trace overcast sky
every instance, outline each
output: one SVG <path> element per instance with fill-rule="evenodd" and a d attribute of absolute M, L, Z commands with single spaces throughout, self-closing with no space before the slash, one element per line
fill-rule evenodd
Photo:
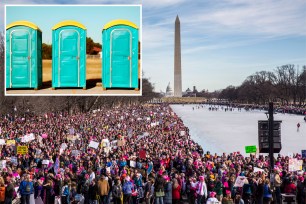
<path fill-rule="evenodd" d="M 173 89 L 174 51 L 174 23 L 176 15 L 180 16 L 181 27 L 182 61 L 182 80 L 183 90 L 196 86 L 198 90 L 206 89 L 212 91 L 224 88 L 229 85 L 240 85 L 246 77 L 258 71 L 265 70 L 273 71 L 277 67 L 288 63 L 298 65 L 301 72 L 302 65 L 306 65 L 306 0 L 256 0 L 252 1 L 246 0 L 171 0 L 124 0 L 87 0 L 86 4 L 106 4 L 110 3 L 123 4 L 127 2 L 134 4 L 142 3 L 142 13 L 143 17 L 142 24 L 143 31 L 142 36 L 142 60 L 144 74 L 155 84 L 155 91 L 165 90 L 169 81 Z M 21 0 L 4 0 L 4 3 L 40 3 L 49 4 L 54 3 L 59 4 L 67 2 L 63 0 Z M 71 0 L 68 4 L 76 4 L 85 2 L 80 0 Z M 3 13 L 3 4 L 1 0 L 0 13 Z M 3 30 L 3 21 L 1 26 Z"/>

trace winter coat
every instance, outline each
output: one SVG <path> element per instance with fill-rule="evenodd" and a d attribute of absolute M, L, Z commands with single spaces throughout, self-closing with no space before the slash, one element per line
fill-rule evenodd
<path fill-rule="evenodd" d="M 172 203 L 172 182 L 167 182 L 165 186 L 164 193 L 165 191 L 165 195 L 163 200 L 164 202 L 165 203 Z"/>
<path fill-rule="evenodd" d="M 272 193 L 270 187 L 266 184 L 265 183 L 264 187 L 263 191 L 264 189 L 263 193 L 264 191 L 263 196 L 265 198 L 272 198 Z"/>
<path fill-rule="evenodd" d="M 108 195 L 108 193 L 110 189 L 108 181 L 104 179 L 100 179 L 98 182 L 99 195 L 101 196 L 106 195 Z"/>
<path fill-rule="evenodd" d="M 293 183 L 289 183 L 289 184 L 285 186 L 284 193 L 291 194 L 295 194 L 296 192 L 296 185 Z"/>
<path fill-rule="evenodd" d="M 158 175 L 158 177 L 157 177 L 155 182 L 154 185 L 155 192 L 165 191 L 164 190 L 164 186 L 166 182 L 164 178 L 162 176 Z"/>
<path fill-rule="evenodd" d="M 114 185 L 113 188 L 112 193 L 113 197 L 117 198 L 121 198 L 122 194 L 122 189 L 121 185 Z"/>
<path fill-rule="evenodd" d="M 20 183 L 19 190 L 21 195 L 29 195 L 33 193 L 34 191 L 34 189 L 33 182 L 23 181 Z M 29 186 L 29 190 L 28 188 Z"/>
<path fill-rule="evenodd" d="M 89 187 L 88 194 L 88 198 L 91 200 L 96 200 L 96 196 L 98 193 L 98 188 L 96 184 L 94 185 L 90 185 Z"/>
<path fill-rule="evenodd" d="M 172 191 L 172 198 L 175 200 L 179 200 L 181 196 L 180 194 L 181 188 L 180 184 L 179 186 L 178 184 L 177 188 L 173 188 Z"/>
<path fill-rule="evenodd" d="M 130 181 L 125 181 L 123 185 L 122 192 L 123 190 L 123 194 L 127 195 L 128 194 L 132 194 L 133 189 L 134 191 L 134 186 L 132 182 Z"/>

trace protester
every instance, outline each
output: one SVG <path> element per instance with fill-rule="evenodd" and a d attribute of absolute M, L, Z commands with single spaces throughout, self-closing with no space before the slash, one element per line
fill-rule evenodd
<path fill-rule="evenodd" d="M 122 190 L 121 183 L 119 178 L 118 177 L 115 181 L 115 186 L 114 184 L 112 192 L 114 204 L 121 204 L 121 202 L 123 195 Z"/>
<path fill-rule="evenodd" d="M 30 177 L 27 173 L 24 177 L 24 180 L 21 182 L 18 190 L 19 190 L 21 197 L 21 204 L 30 204 L 30 195 L 34 193 L 33 183 L 30 181 Z"/>
<path fill-rule="evenodd" d="M 270 181 L 267 177 L 264 183 L 264 187 L 263 202 L 265 204 L 270 204 L 272 200 L 272 191 L 270 185 Z"/>
<path fill-rule="evenodd" d="M 115 198 L 114 187 L 121 187 L 124 203 L 132 203 L 131 194 L 135 194 L 133 201 L 142 203 L 142 195 L 146 203 L 152 203 L 153 198 L 156 203 L 168 203 L 176 198 L 169 196 L 176 195 L 190 204 L 199 203 L 205 203 L 210 192 L 216 192 L 219 199 L 224 203 L 231 203 L 237 194 L 242 196 L 241 200 L 247 202 L 249 189 L 251 189 L 251 198 L 259 197 L 256 202 L 260 204 L 269 194 L 262 181 L 270 177 L 269 157 L 261 155 L 244 156 L 238 152 L 215 154 L 203 150 L 197 143 L 190 139 L 189 129 L 185 126 L 182 120 L 172 111 L 171 107 L 165 104 L 159 105 L 134 105 L 110 109 L 104 108 L 90 112 L 69 114 L 65 112 L 56 112 L 37 115 L 31 113 L 24 115 L 14 115 L 8 114 L 0 117 L 0 136 L 6 142 L 2 146 L 0 159 L 7 162 L 0 175 L 6 179 L 5 200 L 9 203 L 17 196 L 14 189 L 19 187 L 22 202 L 26 203 L 30 195 L 34 193 L 34 198 L 40 197 L 46 203 L 58 202 L 59 198 L 63 204 L 76 201 L 75 197 L 81 194 L 85 199 L 85 203 L 110 202 L 110 197 Z M 289 157 L 280 155 L 276 158 L 277 173 L 274 180 L 275 194 L 287 192 L 298 193 L 299 200 L 305 195 L 300 178 L 305 176 L 305 165 L 302 172 L 289 170 L 289 161 L 294 159 L 306 161 L 299 153 Z M 241 186 L 235 186 L 237 178 L 243 175 L 249 180 L 249 185 Z M 26 183 L 32 183 L 32 190 L 26 191 Z M 174 190 L 174 181 L 180 186 L 181 191 Z M 255 172 L 253 167 L 257 168 L 261 171 Z M 295 190 L 291 187 L 297 182 Z M 23 180 L 26 174 L 28 179 Z M 144 194 L 140 195 L 143 188 Z"/>

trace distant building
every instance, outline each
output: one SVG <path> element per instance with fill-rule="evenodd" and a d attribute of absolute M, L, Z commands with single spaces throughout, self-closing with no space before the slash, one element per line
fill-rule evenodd
<path fill-rule="evenodd" d="M 166 87 L 166 92 L 165 96 L 168 97 L 173 97 L 173 91 L 170 85 L 170 83 L 169 81 L 167 88 Z"/>

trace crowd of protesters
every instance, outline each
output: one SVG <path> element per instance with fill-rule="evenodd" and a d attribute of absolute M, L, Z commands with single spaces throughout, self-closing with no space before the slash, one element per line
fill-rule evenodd
<path fill-rule="evenodd" d="M 280 155 L 276 158 L 272 175 L 267 156 L 259 155 L 243 156 L 240 152 L 218 155 L 205 151 L 195 142 L 190 137 L 188 128 L 184 126 L 183 122 L 171 109 L 167 104 L 132 106 L 109 109 L 103 108 L 92 112 L 71 114 L 65 113 L 49 113 L 41 116 L 33 115 L 5 115 L 0 118 L 0 134 L 2 141 L 15 140 L 14 144 L 1 144 L 0 179 L 0 203 L 10 203 L 20 197 L 21 203 L 32 204 L 36 203 L 53 204 L 84 203 L 89 204 L 104 203 L 126 204 L 151 203 L 161 204 L 180 203 L 214 203 L 218 202 L 223 204 L 242 203 L 277 203 L 281 203 L 281 194 L 286 193 L 296 196 L 298 204 L 306 204 L 306 178 L 305 169 L 298 171 L 289 171 L 289 157 Z M 18 146 L 28 146 L 27 151 L 18 152 Z M 90 146 L 92 141 L 99 143 L 98 147 Z M 296 154 L 292 157 L 302 160 L 302 155 Z M 31 134 L 35 136 L 29 140 L 23 140 Z M 240 178 L 244 184 L 237 182 Z"/>

